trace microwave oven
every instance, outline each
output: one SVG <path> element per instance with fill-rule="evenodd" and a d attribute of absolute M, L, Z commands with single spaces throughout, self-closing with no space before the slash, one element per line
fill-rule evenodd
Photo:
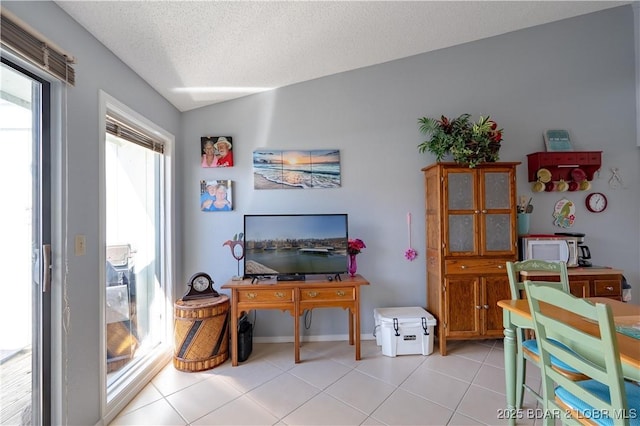
<path fill-rule="evenodd" d="M 527 235 L 519 238 L 518 251 L 519 249 L 519 260 L 530 260 L 535 259 L 549 261 L 565 261 L 568 267 L 578 267 L 578 239 L 574 237 L 549 235 Z"/>

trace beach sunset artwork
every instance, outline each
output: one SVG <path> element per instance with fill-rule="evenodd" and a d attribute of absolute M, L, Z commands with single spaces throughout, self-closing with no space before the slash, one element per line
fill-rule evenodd
<path fill-rule="evenodd" d="M 253 152 L 254 189 L 299 189 L 322 188 L 336 188 L 341 186 L 340 163 L 340 151 L 335 149 L 327 150 L 257 150 Z"/>

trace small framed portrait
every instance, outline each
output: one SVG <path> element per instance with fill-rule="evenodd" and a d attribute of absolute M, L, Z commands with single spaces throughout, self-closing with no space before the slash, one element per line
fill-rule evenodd
<path fill-rule="evenodd" d="M 204 212 L 229 211 L 233 210 L 233 181 L 229 180 L 202 180 L 200 183 L 200 209 Z"/>
<path fill-rule="evenodd" d="M 232 137 L 228 136 L 206 136 L 201 138 L 201 166 L 204 168 L 227 167 L 232 167 L 233 165 Z"/>

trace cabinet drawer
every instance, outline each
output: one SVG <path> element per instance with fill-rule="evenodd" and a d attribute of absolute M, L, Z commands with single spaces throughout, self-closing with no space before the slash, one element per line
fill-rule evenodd
<path fill-rule="evenodd" d="M 300 290 L 300 301 L 308 301 L 327 300 L 331 301 L 342 300 L 355 300 L 355 288 L 302 288 Z"/>
<path fill-rule="evenodd" d="M 445 274 L 449 275 L 458 274 L 499 274 L 501 273 L 506 274 L 506 260 L 490 259 L 487 260 L 483 259 L 476 259 L 464 260 L 447 260 L 445 263 Z"/>
<path fill-rule="evenodd" d="M 293 289 L 271 289 L 267 290 L 238 290 L 238 299 L 239 303 L 246 302 L 262 302 L 266 303 L 273 302 L 293 302 Z"/>
<path fill-rule="evenodd" d="M 607 297 L 612 296 L 621 296 L 621 282 L 618 280 L 610 280 L 606 279 L 598 280 L 598 279 L 593 281 L 594 292 L 593 296 L 600 297 L 598 296 L 603 296 Z"/>

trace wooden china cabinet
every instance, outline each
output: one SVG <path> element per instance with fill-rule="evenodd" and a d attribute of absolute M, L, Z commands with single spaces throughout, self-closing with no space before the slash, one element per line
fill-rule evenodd
<path fill-rule="evenodd" d="M 447 340 L 487 339 L 503 337 L 502 310 L 496 305 L 499 300 L 511 298 L 505 262 L 517 260 L 516 189 L 516 167 L 520 162 L 503 163 L 484 163 L 472 168 L 454 163 L 437 163 L 422 169 L 425 178 L 427 265 L 427 308 L 437 319 L 437 333 L 441 355 L 446 355 Z"/>

